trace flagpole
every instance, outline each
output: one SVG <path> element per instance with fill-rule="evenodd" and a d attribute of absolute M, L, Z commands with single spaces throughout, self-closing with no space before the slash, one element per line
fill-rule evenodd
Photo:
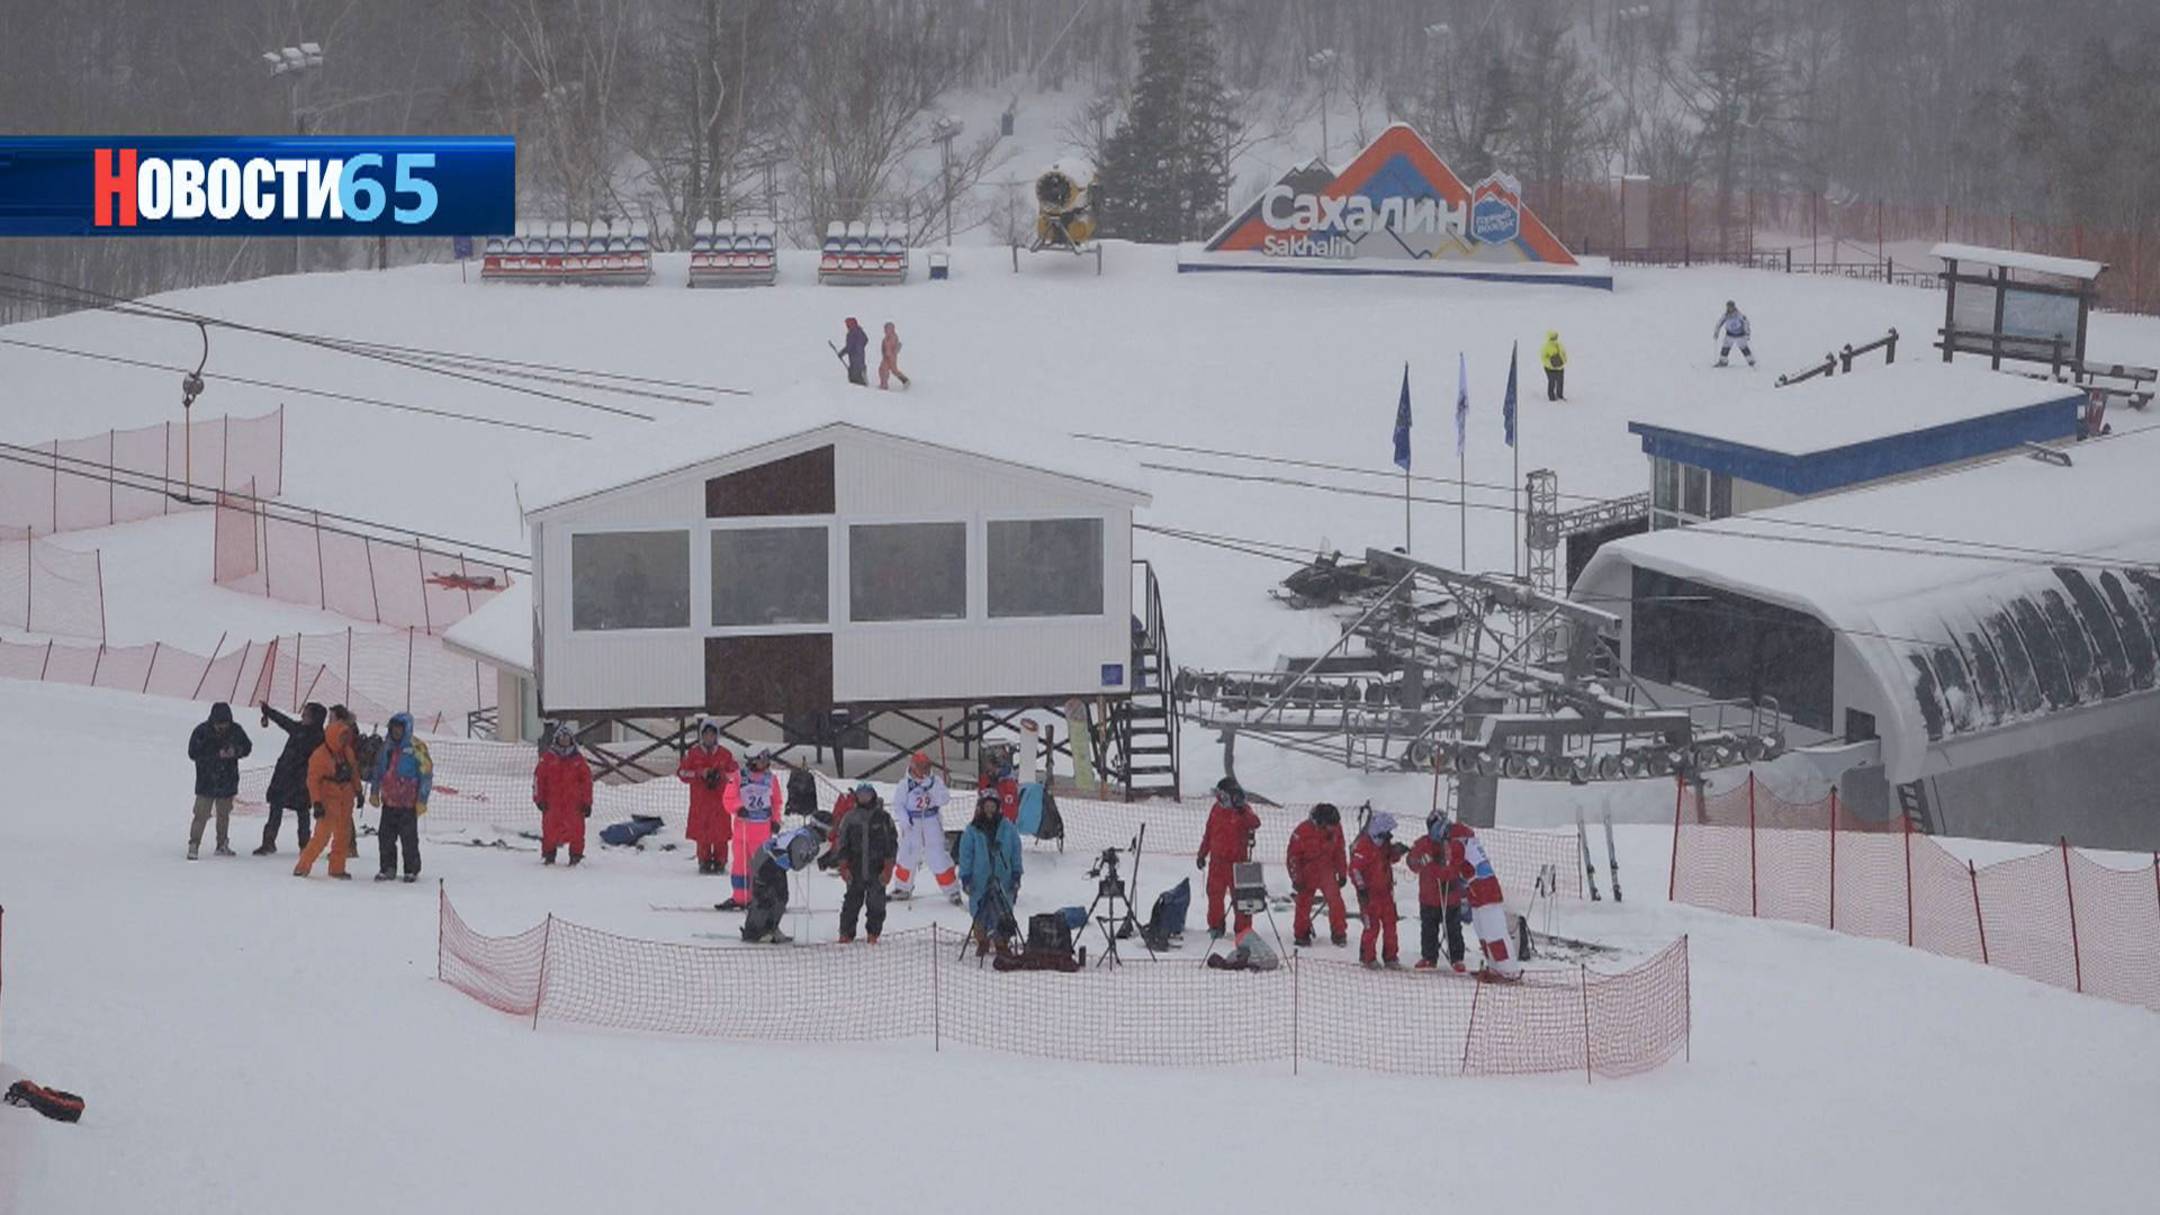
<path fill-rule="evenodd" d="M 1468 515 L 1466 457 L 1463 447 L 1459 444 L 1458 453 L 1459 458 L 1458 483 L 1460 546 L 1460 570 L 1465 573 L 1469 572 L 1467 557 L 1467 519 Z"/>
<path fill-rule="evenodd" d="M 1409 469 L 1404 468 L 1404 495 L 1405 533 L 1404 550 L 1406 554 L 1411 550 L 1411 475 Z"/>

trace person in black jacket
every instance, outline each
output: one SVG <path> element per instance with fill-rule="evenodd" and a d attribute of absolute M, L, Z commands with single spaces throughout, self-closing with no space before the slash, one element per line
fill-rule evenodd
<path fill-rule="evenodd" d="M 284 811 L 292 811 L 296 827 L 298 847 L 306 848 L 311 832 L 307 775 L 308 760 L 324 740 L 327 712 L 320 703 L 306 703 L 298 722 L 264 703 L 259 705 L 260 721 L 265 728 L 274 723 L 287 733 L 287 741 L 277 760 L 266 792 L 267 818 L 261 844 L 252 855 L 273 855 Z"/>
<path fill-rule="evenodd" d="M 203 829 L 214 810 L 217 824 L 216 855 L 233 856 L 228 837 L 229 819 L 239 780 L 239 760 L 251 754 L 252 741 L 234 720 L 230 705 L 219 701 L 212 706 L 207 720 L 192 730 L 187 752 L 196 769 L 193 815 L 187 858 L 197 860 Z"/>
<path fill-rule="evenodd" d="M 866 783 L 855 786 L 852 807 L 840 822 L 832 848 L 819 862 L 821 868 L 836 869 L 847 886 L 843 895 L 838 943 L 849 943 L 855 938 L 858 914 L 863 914 L 868 943 L 877 943 L 886 918 L 886 888 L 896 862 L 899 844 L 896 822 L 882 804 L 874 787 Z"/>

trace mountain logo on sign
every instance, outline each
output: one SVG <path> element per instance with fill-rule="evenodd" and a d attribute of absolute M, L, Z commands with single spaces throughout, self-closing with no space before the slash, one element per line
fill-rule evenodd
<path fill-rule="evenodd" d="M 1495 172 L 1473 187 L 1470 211 L 1470 235 L 1482 244 L 1504 244 L 1515 241 L 1520 236 L 1522 208 L 1519 181 L 1505 173 Z"/>

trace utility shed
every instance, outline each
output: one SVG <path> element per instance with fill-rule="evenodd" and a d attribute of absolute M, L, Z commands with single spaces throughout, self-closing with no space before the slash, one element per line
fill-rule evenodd
<path fill-rule="evenodd" d="M 1940 476 L 1901 481 L 1693 527 L 1661 531 L 1606 544 L 1585 570 L 1575 592 L 1623 614 L 1625 661 L 1643 679 L 1746 700 L 1772 699 L 1801 726 L 1851 742 L 1879 739 L 1881 765 L 1841 785 L 1857 804 L 1899 785 L 1902 806 L 1945 833 L 2045 842 L 2062 835 L 2092 846 L 2146 850 L 2160 845 L 2160 754 L 2153 746 L 2160 710 L 2160 503 L 2151 490 L 2160 432 L 2140 431 L 2077 445 L 2067 467 L 2019 454 Z"/>
<path fill-rule="evenodd" d="M 1028 430 L 995 402 L 917 401 L 835 383 L 723 403 L 689 422 L 642 429 L 520 478 L 535 570 L 535 670 L 542 713 L 583 720 L 721 715 L 770 716 L 944 705 L 1061 705 L 1070 697 L 1124 697 L 1134 685 L 1132 510 L 1149 502 L 1134 467 L 1117 453 Z"/>
<path fill-rule="evenodd" d="M 2071 441 L 2088 394 L 2080 386 L 1960 364 L 1921 362 L 1890 365 L 1778 387 L 1752 388 L 1684 418 L 1628 424 L 1650 460 L 1652 529 L 1717 519 L 1891 479 L 1930 473 L 2020 448 L 2024 444 Z"/>

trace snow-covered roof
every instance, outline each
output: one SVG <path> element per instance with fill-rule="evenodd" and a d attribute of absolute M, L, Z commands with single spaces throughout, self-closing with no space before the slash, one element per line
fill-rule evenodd
<path fill-rule="evenodd" d="M 1933 256 L 1944 260 L 1987 265 L 2064 277 L 2089 282 L 2097 278 L 2106 268 L 2106 264 L 2088 259 L 2070 258 L 1942 241 L 1934 245 L 1930 251 Z"/>
<path fill-rule="evenodd" d="M 2078 387 L 1985 368 L 1977 363 L 1946 363 L 1926 359 L 1883 366 L 1858 367 L 1852 374 L 1821 377 L 1785 387 L 1757 386 L 1723 401 L 1685 411 L 1665 409 L 1657 423 L 1630 423 L 1631 432 L 1664 431 L 1791 456 L 1814 454 L 2055 402 L 2083 402 L 2085 393 Z"/>
<path fill-rule="evenodd" d="M 446 649 L 523 676 L 532 676 L 534 668 L 531 580 L 515 578 L 506 589 L 488 599 L 465 618 L 450 626 L 441 636 Z"/>
<path fill-rule="evenodd" d="M 1581 577 L 1585 585 L 1603 584 L 1613 562 L 1623 562 L 1699 581 L 1809 614 L 1838 631 L 1866 665 L 1898 720 L 1881 722 L 1886 766 L 1895 782 L 1917 778 L 1928 741 L 2155 688 L 2160 664 L 2160 497 L 2152 491 L 2160 430 L 2143 430 L 2076 445 L 2067 468 L 2018 454 L 1959 470 L 1804 501 L 1694 527 L 1656 531 L 1604 545 Z"/>
<path fill-rule="evenodd" d="M 525 471 L 517 480 L 520 502 L 528 515 L 604 492 L 675 473 L 826 428 L 843 427 L 960 452 L 981 459 L 1088 483 L 1143 504 L 1150 500 L 1139 464 L 1118 447 L 1075 441 L 1070 435 L 1031 424 L 1022 399 L 956 399 L 947 391 L 935 396 L 869 391 L 844 382 L 803 382 L 776 394 L 724 399 L 692 418 L 624 431 L 617 437 L 587 443 Z"/>

